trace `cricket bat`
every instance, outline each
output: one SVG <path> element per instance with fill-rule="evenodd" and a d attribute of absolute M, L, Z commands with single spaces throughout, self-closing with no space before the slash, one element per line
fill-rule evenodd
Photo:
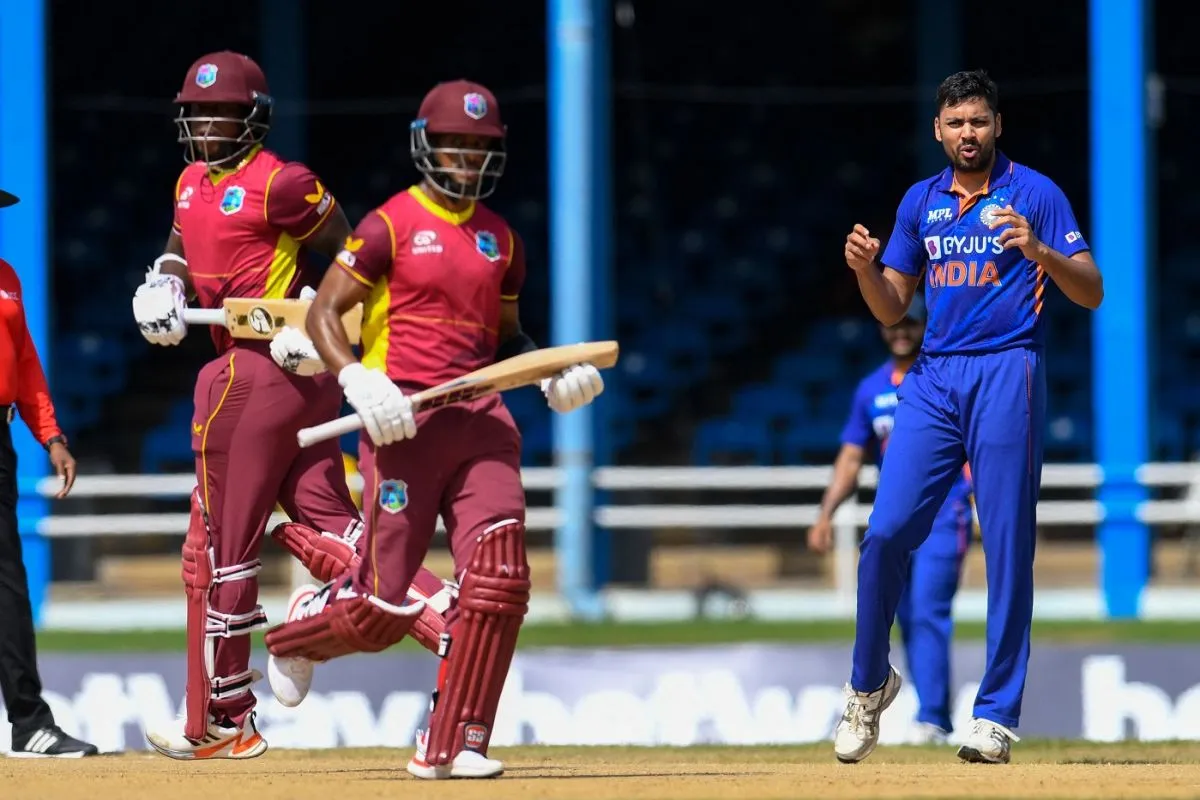
<path fill-rule="evenodd" d="M 619 352 L 618 342 L 609 340 L 545 348 L 512 357 L 411 395 L 414 411 L 434 408 L 491 394 L 538 383 L 576 364 L 589 363 L 601 369 L 610 368 L 617 363 Z M 362 420 L 356 413 L 300 430 L 296 439 L 302 448 L 362 429 Z"/>
<path fill-rule="evenodd" d="M 293 299 L 226 298 L 221 309 L 188 308 L 184 313 L 184 322 L 190 325 L 223 325 L 235 339 L 270 340 L 286 325 L 303 330 L 311 300 Z M 364 307 L 359 303 L 343 316 L 343 321 L 350 344 L 360 343 Z"/>

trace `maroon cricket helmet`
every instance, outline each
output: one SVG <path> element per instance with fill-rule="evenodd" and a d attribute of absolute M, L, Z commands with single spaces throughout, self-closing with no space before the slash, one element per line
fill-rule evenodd
<path fill-rule="evenodd" d="M 410 125 L 410 151 L 418 169 L 449 197 L 458 198 L 481 199 L 493 193 L 504 170 L 506 159 L 505 141 L 506 127 L 502 121 L 499 106 L 492 92 L 481 84 L 465 80 L 438 83 L 426 96 L 420 106 L 417 119 Z M 454 139 L 465 136 L 481 137 L 487 140 L 486 148 L 452 146 Z"/>
<path fill-rule="evenodd" d="M 219 167 L 241 159 L 256 145 L 262 142 L 270 128 L 273 103 L 265 75 L 257 63 L 248 56 L 229 50 L 204 55 L 192 64 L 174 101 L 179 107 L 176 123 L 179 129 L 179 142 L 185 145 L 185 162 L 204 161 L 209 167 Z M 211 105 L 238 106 L 244 113 L 234 116 L 212 113 Z M 212 126 L 230 122 L 236 133 L 213 133 Z M 206 154 L 203 144 L 218 144 Z"/>

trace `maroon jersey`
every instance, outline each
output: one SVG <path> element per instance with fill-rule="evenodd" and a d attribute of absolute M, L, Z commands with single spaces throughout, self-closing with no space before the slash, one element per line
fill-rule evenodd
<path fill-rule="evenodd" d="M 299 162 L 285 162 L 269 150 L 257 148 L 235 168 L 213 174 L 200 162 L 185 167 L 176 185 L 174 231 L 181 236 L 189 273 L 201 307 L 219 308 L 226 297 L 258 297 L 274 299 L 296 297 L 306 278 L 302 245 L 328 222 L 337 201 L 308 168 Z M 218 352 L 225 352 L 234 342 L 222 326 L 212 326 L 212 336 Z"/>
<path fill-rule="evenodd" d="M 385 370 L 392 379 L 424 387 L 435 385 L 495 362 L 501 301 L 516 301 L 525 277 L 523 242 L 502 217 L 476 202 L 459 214 L 445 210 L 415 186 L 392 197 L 362 220 L 335 260 L 340 267 L 372 289 L 366 304 L 363 328 L 363 362 L 369 367 Z"/>

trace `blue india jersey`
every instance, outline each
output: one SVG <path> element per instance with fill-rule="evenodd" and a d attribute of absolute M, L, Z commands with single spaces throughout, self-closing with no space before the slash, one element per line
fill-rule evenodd
<path fill-rule="evenodd" d="M 923 351 L 932 355 L 998 351 L 1016 347 L 1042 348 L 1045 337 L 1042 310 L 1048 277 L 1042 266 L 1026 258 L 1016 246 L 1004 251 L 997 240 L 1007 226 L 989 230 L 988 223 L 995 212 L 1009 205 L 1029 220 L 1032 231 L 1043 244 L 1069 257 L 1088 248 L 1067 197 L 1055 183 L 1034 169 L 1012 162 L 999 151 L 988 181 L 980 191 L 970 196 L 956 183 L 951 166 L 933 177 L 912 185 L 898 206 L 895 224 L 881 259 L 884 265 L 912 277 L 924 274 L 927 320 Z"/>

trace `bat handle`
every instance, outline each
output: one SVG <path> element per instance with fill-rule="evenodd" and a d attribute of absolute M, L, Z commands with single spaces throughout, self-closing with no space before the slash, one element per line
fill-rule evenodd
<path fill-rule="evenodd" d="M 226 312 L 222 309 L 187 308 L 183 314 L 183 320 L 186 324 L 193 325 L 224 325 L 226 320 Z"/>
<path fill-rule="evenodd" d="M 356 414 L 352 414 L 313 426 L 300 429 L 297 434 L 298 445 L 303 448 L 362 429 L 362 419 Z"/>

